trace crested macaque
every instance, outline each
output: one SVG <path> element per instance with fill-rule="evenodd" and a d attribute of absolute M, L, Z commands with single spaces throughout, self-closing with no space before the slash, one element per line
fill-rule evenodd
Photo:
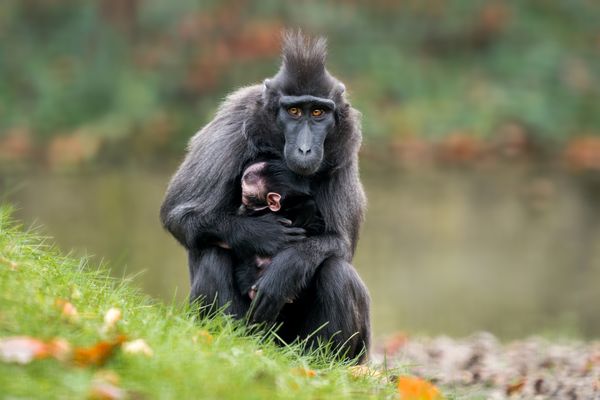
<path fill-rule="evenodd" d="M 285 34 L 281 65 L 277 73 L 262 83 L 237 90 L 223 102 L 212 121 L 191 138 L 186 157 L 170 182 L 160 213 L 162 223 L 187 250 L 191 285 L 190 301 L 204 303 L 200 312 L 209 313 L 213 310 L 223 310 L 236 318 L 277 327 L 277 337 L 284 343 L 306 340 L 306 351 L 328 341 L 338 357 L 362 362 L 366 359 L 370 338 L 370 299 L 367 289 L 351 263 L 356 248 L 366 201 L 358 171 L 358 152 L 361 142 L 360 114 L 348 103 L 344 84 L 330 74 L 326 67 L 326 40 L 308 38 L 298 32 Z M 261 215 L 240 214 L 240 179 L 246 167 L 256 160 L 280 159 L 290 171 L 306 180 L 310 187 L 310 194 L 322 218 L 324 228 L 311 236 L 304 228 L 292 225 L 276 212 L 267 212 Z M 241 262 L 255 262 L 256 255 L 270 258 L 270 262 L 256 282 L 256 294 L 252 300 L 237 285 L 235 272 Z M 282 212 L 288 206 L 280 204 Z"/>
<path fill-rule="evenodd" d="M 268 160 L 256 162 L 250 165 L 245 169 L 241 179 L 242 203 L 238 211 L 238 215 L 259 216 L 269 212 L 275 213 L 292 226 L 304 229 L 307 236 L 323 233 L 325 227 L 322 217 L 310 192 L 310 183 L 306 177 L 300 176 L 290 171 L 282 160 Z M 247 293 L 250 299 L 254 299 L 256 292 L 256 282 L 271 262 L 271 257 L 255 255 L 254 259 L 247 256 L 241 258 L 235 269 L 236 280 L 241 293 Z M 286 301 L 292 302 L 293 298 Z"/>

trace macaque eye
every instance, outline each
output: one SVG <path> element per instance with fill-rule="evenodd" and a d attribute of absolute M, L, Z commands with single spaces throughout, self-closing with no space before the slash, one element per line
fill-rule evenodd
<path fill-rule="evenodd" d="M 311 111 L 311 115 L 314 117 L 320 117 L 324 115 L 325 111 L 322 109 L 314 109 Z"/>
<path fill-rule="evenodd" d="M 291 115 L 295 117 L 297 117 L 301 116 L 302 112 L 301 112 L 300 108 L 296 107 L 291 107 L 287 109 L 287 112 Z"/>

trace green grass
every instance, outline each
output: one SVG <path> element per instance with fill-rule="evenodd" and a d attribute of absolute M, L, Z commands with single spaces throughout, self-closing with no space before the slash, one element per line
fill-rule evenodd
<path fill-rule="evenodd" d="M 11 208 L 0 206 L 0 338 L 15 336 L 29 336 L 45 340 L 64 338 L 74 347 L 88 347 L 117 333 L 102 333 L 103 316 L 110 307 L 118 307 L 124 315 L 115 328 L 129 340 L 144 339 L 154 351 L 152 357 L 124 353 L 120 350 L 101 367 L 78 367 L 71 362 L 52 359 L 35 360 L 25 365 L 0 362 L 0 398 L 88 398 L 94 377 L 110 374 L 119 376 L 119 386 L 127 391 L 129 398 L 203 398 L 226 399 L 382 398 L 395 396 L 394 385 L 370 376 L 354 378 L 346 366 L 325 354 L 301 355 L 297 346 L 283 348 L 275 345 L 273 336 L 252 334 L 240 323 L 220 315 L 211 319 L 197 319 L 188 306 L 161 304 L 140 293 L 129 281 L 111 278 L 106 268 L 89 265 L 87 260 L 64 256 L 46 240 L 22 229 L 11 217 Z M 57 298 L 69 301 L 77 308 L 78 318 L 74 320 L 65 319 L 56 305 Z M 298 372 L 306 368 L 315 369 L 316 375 L 309 378 Z M 206 331 L 213 337 L 206 341 Z"/>

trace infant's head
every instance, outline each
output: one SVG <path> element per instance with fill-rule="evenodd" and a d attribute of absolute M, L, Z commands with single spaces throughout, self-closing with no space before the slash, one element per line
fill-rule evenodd
<path fill-rule="evenodd" d="M 269 210 L 275 212 L 281 210 L 281 194 L 276 192 L 273 182 L 274 177 L 269 176 L 267 169 L 268 163 L 263 161 L 249 165 L 245 170 L 242 176 L 241 182 L 242 190 L 242 207 L 239 211 L 251 210 L 249 211 Z"/>

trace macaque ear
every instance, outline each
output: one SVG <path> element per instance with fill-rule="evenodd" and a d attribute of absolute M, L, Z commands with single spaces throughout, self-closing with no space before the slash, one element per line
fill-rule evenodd
<path fill-rule="evenodd" d="M 335 101 L 340 97 L 343 95 L 346 90 L 345 86 L 344 84 L 340 82 L 330 91 L 329 96 L 331 98 Z"/>
<path fill-rule="evenodd" d="M 273 100 L 273 104 L 277 104 L 276 103 L 275 99 L 280 95 L 277 82 L 273 79 L 265 79 L 263 82 L 263 87 L 262 96 L 264 101 L 268 102 Z"/>
<path fill-rule="evenodd" d="M 277 193 L 271 192 L 269 192 L 266 197 L 268 206 L 269 209 L 274 212 L 279 211 L 281 207 L 280 201 L 281 199 L 281 195 Z"/>

